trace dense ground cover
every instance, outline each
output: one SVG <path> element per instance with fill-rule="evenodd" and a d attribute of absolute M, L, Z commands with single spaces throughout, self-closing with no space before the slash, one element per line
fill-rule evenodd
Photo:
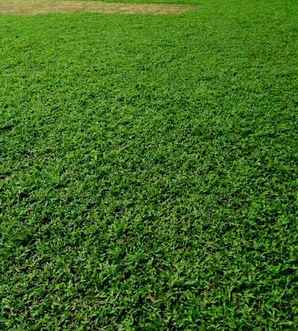
<path fill-rule="evenodd" d="M 293 0 L 237 1 L 201 0 L 197 12 L 177 17 L 82 14 L 27 17 L 0 16 L 0 169 L 1 179 L 0 266 L 1 325 L 3 329 L 124 330 L 258 329 L 277 330 L 295 329 L 297 322 L 297 166 L 297 24 L 298 2 Z"/>

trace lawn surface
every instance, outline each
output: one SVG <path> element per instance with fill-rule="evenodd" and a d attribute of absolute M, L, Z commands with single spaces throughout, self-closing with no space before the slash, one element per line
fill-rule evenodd
<path fill-rule="evenodd" d="M 0 16 L 0 325 L 1 330 L 295 330 L 298 322 L 297 291 L 298 146 L 297 141 L 297 81 L 298 1 L 294 0 L 202 0 L 197 2 L 200 10 L 180 16 L 65 14 L 32 17 Z"/>

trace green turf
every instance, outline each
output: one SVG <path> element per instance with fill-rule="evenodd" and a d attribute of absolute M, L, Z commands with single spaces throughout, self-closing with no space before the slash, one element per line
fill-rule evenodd
<path fill-rule="evenodd" d="M 294 0 L 216 0 L 200 0 L 200 11 L 178 17 L 82 14 L 27 17 L 0 16 L 0 195 L 1 199 L 0 224 L 0 329 L 9 330 L 295 330 L 298 324 L 297 290 L 297 221 L 298 213 L 297 80 L 298 2 Z"/>

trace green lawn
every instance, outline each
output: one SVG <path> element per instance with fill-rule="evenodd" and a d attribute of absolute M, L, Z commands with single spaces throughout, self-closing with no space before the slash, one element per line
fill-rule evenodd
<path fill-rule="evenodd" d="M 0 307 L 0 329 L 11 330 L 295 330 L 298 324 L 297 284 L 298 248 L 298 125 L 297 100 L 298 0 L 192 0 L 186 2 L 198 4 L 200 10 L 181 16 L 62 14 L 30 17 L 0 16 Z"/>

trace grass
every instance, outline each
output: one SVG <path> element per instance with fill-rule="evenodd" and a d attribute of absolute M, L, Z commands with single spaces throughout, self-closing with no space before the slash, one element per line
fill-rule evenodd
<path fill-rule="evenodd" d="M 62 14 L 30 17 L 0 16 L 0 88 L 1 134 L 0 289 L 2 330 L 294 330 L 297 326 L 297 206 L 298 149 L 297 144 L 297 24 L 298 2 L 293 0 L 228 0 L 201 0 L 197 12 L 175 17 L 135 15 Z"/>
<path fill-rule="evenodd" d="M 53 13 L 55 14 L 60 13 L 80 13 L 85 12 L 89 13 L 120 14 L 118 13 L 125 14 L 162 15 L 181 15 L 194 10 L 198 8 L 192 5 L 157 4 L 138 4 L 116 3 L 92 2 L 80 2 L 62 1 L 58 2 L 40 1 L 36 0 L 33 2 L 29 2 L 24 1 L 15 3 L 10 3 L 0 4 L 0 13 L 12 15 L 43 15 Z"/>

